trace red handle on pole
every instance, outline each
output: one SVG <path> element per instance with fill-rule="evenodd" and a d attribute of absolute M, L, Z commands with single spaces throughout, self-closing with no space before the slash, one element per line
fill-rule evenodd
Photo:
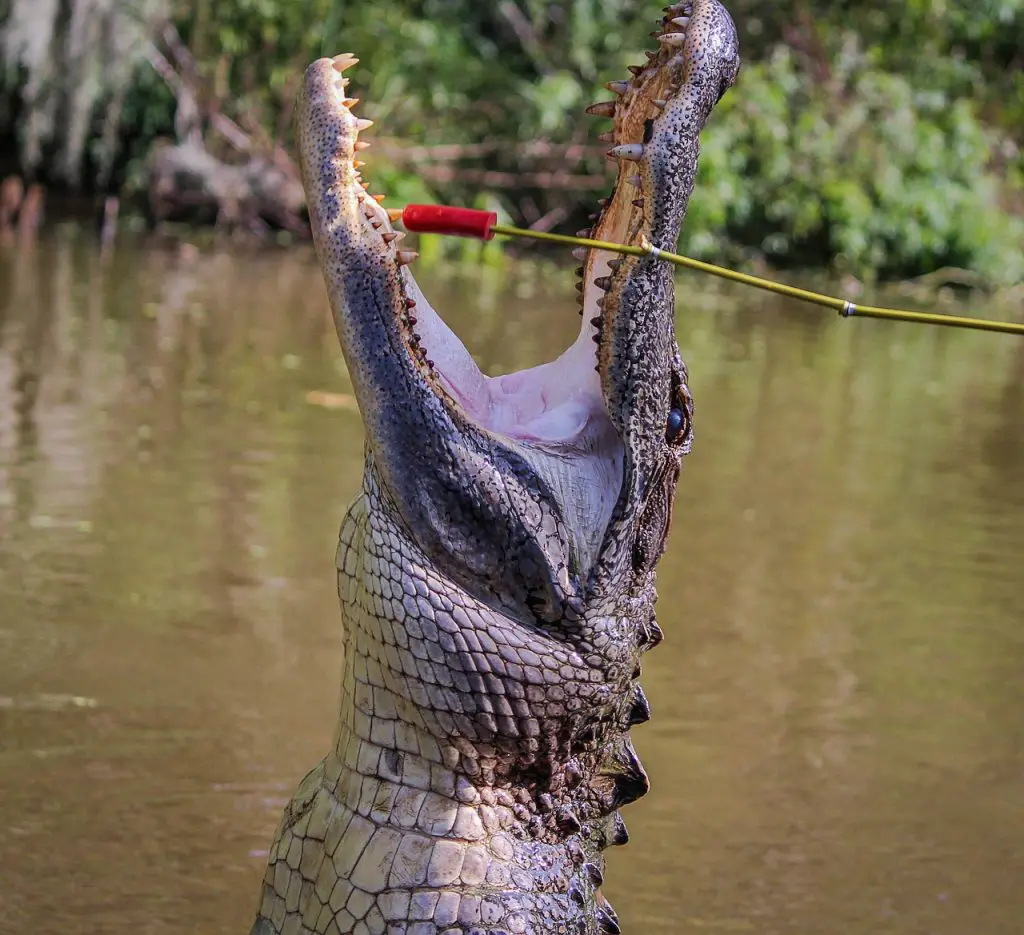
<path fill-rule="evenodd" d="M 476 238 L 487 241 L 493 239 L 494 234 L 491 228 L 498 221 L 496 212 L 438 205 L 409 204 L 402 211 L 402 222 L 406 229 L 413 232 L 442 234 Z"/>

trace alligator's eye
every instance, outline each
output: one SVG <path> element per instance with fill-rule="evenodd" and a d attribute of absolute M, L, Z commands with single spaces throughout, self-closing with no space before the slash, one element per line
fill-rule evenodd
<path fill-rule="evenodd" d="M 684 410 L 674 407 L 670 412 L 667 420 L 666 439 L 669 444 L 674 444 L 681 440 L 685 435 L 686 423 L 686 414 Z"/>

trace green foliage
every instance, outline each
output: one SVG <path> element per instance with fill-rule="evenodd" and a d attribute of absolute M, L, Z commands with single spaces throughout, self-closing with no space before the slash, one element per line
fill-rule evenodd
<path fill-rule="evenodd" d="M 1024 223 L 1000 209 L 1001 180 L 989 169 L 997 134 L 978 122 L 973 104 L 940 91 L 914 88 L 905 77 L 876 69 L 869 55 L 852 55 L 838 62 L 827 86 L 806 81 L 792 53 L 780 46 L 770 60 L 745 68 L 739 88 L 725 98 L 705 138 L 701 175 L 693 202 L 685 247 L 703 255 L 721 254 L 731 243 L 756 247 L 776 264 L 834 263 L 858 274 L 899 275 L 917 273 L 947 265 L 972 266 L 989 280 L 1014 282 L 1024 277 Z"/>
<path fill-rule="evenodd" d="M 885 0 L 872 4 L 791 0 L 770 6 L 750 0 L 727 0 L 741 33 L 744 66 L 737 86 L 724 100 L 706 132 L 700 179 L 683 246 L 704 256 L 736 259 L 761 254 L 776 264 L 833 265 L 860 275 L 906 276 L 949 264 L 973 267 L 990 279 L 1014 281 L 1023 277 L 1019 212 L 1024 204 L 1024 67 L 1024 0 L 984 0 L 968 6 L 945 0 Z M 551 213 L 571 229 L 580 226 L 596 197 L 592 189 L 544 186 L 535 175 L 560 169 L 591 178 L 608 170 L 596 137 L 603 127 L 580 114 L 587 102 L 608 96 L 601 86 L 641 58 L 659 10 L 627 0 L 386 0 L 182 0 L 171 7 L 177 29 L 197 60 L 204 105 L 225 112 L 263 143 L 290 146 L 290 109 L 304 65 L 315 56 L 351 50 L 362 60 L 353 76 L 362 114 L 377 121 L 369 177 L 397 201 L 434 199 L 466 203 L 487 194 L 520 223 Z M 172 131 L 175 102 L 145 65 L 127 89 L 114 182 L 122 185 L 156 136 Z M 454 146 L 466 151 L 438 162 L 408 148 Z M 482 171 L 522 177 L 522 183 L 489 186 L 480 181 Z M 583 157 L 566 167 L 560 146 L 583 144 Z M 7 94 L 0 111 L 17 112 Z"/>

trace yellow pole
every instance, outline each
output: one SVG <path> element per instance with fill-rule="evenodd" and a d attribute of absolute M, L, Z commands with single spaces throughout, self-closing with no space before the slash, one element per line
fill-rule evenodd
<path fill-rule="evenodd" d="M 634 246 L 519 228 L 502 224 L 493 224 L 491 228 L 495 233 L 574 246 L 604 250 L 632 256 L 653 256 L 677 265 L 707 273 L 725 279 L 835 310 L 843 317 L 865 317 L 1024 335 L 1024 324 L 967 317 L 952 316 L 856 304 L 850 301 L 771 281 L 659 249 L 652 245 Z"/>

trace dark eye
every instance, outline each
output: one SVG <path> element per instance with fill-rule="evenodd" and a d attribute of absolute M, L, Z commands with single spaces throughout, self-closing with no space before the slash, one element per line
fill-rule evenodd
<path fill-rule="evenodd" d="M 684 411 L 678 408 L 673 408 L 670 412 L 667 420 L 666 439 L 669 444 L 673 444 L 680 440 L 684 434 L 686 419 Z"/>

